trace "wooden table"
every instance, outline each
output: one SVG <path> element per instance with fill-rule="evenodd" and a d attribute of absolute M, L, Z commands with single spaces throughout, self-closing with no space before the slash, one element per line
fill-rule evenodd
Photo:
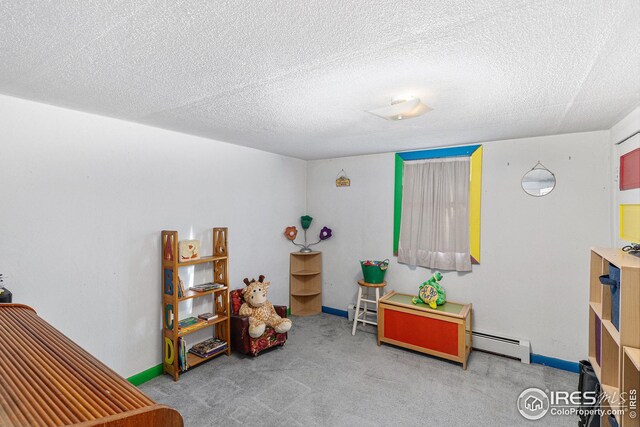
<path fill-rule="evenodd" d="M 156 404 L 139 390 L 81 348 L 38 316 L 32 308 L 18 304 L 0 304 L 0 426 L 61 426 L 65 425 L 126 427 L 145 426 L 182 427 L 183 421 L 179 413 L 167 406 Z"/>
<path fill-rule="evenodd" d="M 393 291 L 379 299 L 378 316 L 378 346 L 383 342 L 407 348 L 462 363 L 462 368 L 466 370 L 467 361 L 472 345 L 472 305 L 452 302 L 448 302 L 434 309 L 423 303 L 412 304 L 413 295 L 403 294 Z"/>

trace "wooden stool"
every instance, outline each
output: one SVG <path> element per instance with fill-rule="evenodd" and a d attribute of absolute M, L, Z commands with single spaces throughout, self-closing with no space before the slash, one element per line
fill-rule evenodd
<path fill-rule="evenodd" d="M 355 309 L 354 322 L 352 330 L 352 335 L 355 335 L 357 324 L 359 322 L 366 324 L 377 325 L 377 318 L 375 322 L 366 320 L 368 306 L 368 302 L 376 305 L 376 311 L 378 308 L 378 303 L 380 296 L 380 289 L 386 287 L 386 281 L 378 284 L 367 283 L 362 280 L 358 281 L 359 288 L 357 302 Z M 369 293 L 371 289 L 375 289 L 375 300 L 368 299 L 371 298 Z M 364 302 L 364 306 L 361 314 L 360 311 L 361 302 Z M 365 298 L 363 298 L 363 287 L 365 291 Z M 362 315 L 362 319 L 358 318 Z"/>

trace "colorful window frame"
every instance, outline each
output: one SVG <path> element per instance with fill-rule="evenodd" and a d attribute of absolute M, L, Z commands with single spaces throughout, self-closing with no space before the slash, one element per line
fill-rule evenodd
<path fill-rule="evenodd" d="M 640 204 L 620 204 L 619 208 L 620 218 L 620 239 L 629 242 L 640 242 Z"/>
<path fill-rule="evenodd" d="M 426 150 L 396 153 L 395 160 L 394 218 L 394 233 L 393 252 L 397 257 L 400 230 L 402 203 L 404 161 L 438 158 L 467 156 L 471 158 L 470 167 L 470 250 L 472 263 L 480 264 L 480 228 L 481 206 L 482 162 L 482 145 L 473 145 Z"/>

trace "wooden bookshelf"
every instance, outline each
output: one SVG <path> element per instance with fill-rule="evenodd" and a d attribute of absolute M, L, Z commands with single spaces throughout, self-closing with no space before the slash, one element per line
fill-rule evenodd
<path fill-rule="evenodd" d="M 601 320 L 602 317 L 602 307 L 601 303 L 591 302 L 590 303 L 590 307 L 594 312 Z"/>
<path fill-rule="evenodd" d="M 222 260 L 226 259 L 226 256 L 204 256 L 206 257 L 201 257 L 198 259 L 186 261 L 178 262 L 179 267 L 188 266 L 214 262 L 217 260 Z"/>
<path fill-rule="evenodd" d="M 630 390 L 639 390 L 640 342 L 640 258 L 634 256 L 617 249 L 605 248 L 592 248 L 591 253 L 589 288 L 589 359 L 608 399 L 603 404 L 603 408 L 625 409 L 624 415 L 616 415 L 617 422 L 623 427 L 633 426 L 638 427 L 638 417 L 632 419 L 629 415 L 628 394 Z M 611 294 L 609 287 L 600 284 L 599 276 L 608 274 L 610 264 L 620 268 L 620 289 L 619 328 L 614 327 Z M 604 415 L 601 421 L 603 426 L 608 425 L 608 421 Z M 624 402 L 619 398 L 625 391 L 627 397 L 623 394 Z M 640 408 L 636 408 L 637 415 Z"/>
<path fill-rule="evenodd" d="M 636 370 L 640 371 L 640 349 L 638 348 L 625 347 L 624 349 L 625 353 L 625 356 L 628 360 L 635 368 Z"/>
<path fill-rule="evenodd" d="M 163 328 L 163 362 L 164 372 L 172 376 L 176 382 L 181 373 L 188 369 L 222 354 L 230 355 L 230 318 L 228 268 L 228 255 L 227 228 L 212 228 L 212 255 L 202 257 L 198 259 L 182 262 L 178 262 L 178 245 L 179 239 L 177 231 L 162 231 L 161 237 L 162 267 L 162 306 Z M 185 289 L 182 295 L 179 284 L 179 269 L 185 267 L 199 268 L 202 264 L 211 264 L 212 270 L 212 282 L 224 284 L 222 288 L 201 292 Z M 198 313 L 186 313 L 181 317 L 179 307 L 181 302 L 203 297 L 211 298 L 211 312 L 219 316 L 210 322 L 203 321 L 182 329 L 178 325 L 178 319 L 192 316 L 196 317 Z M 226 348 L 205 358 L 189 353 L 188 349 L 196 343 L 188 340 L 187 336 L 211 327 L 211 336 L 226 342 Z M 186 354 L 181 354 L 181 340 L 185 340 L 187 350 Z M 184 357 L 186 361 L 186 369 L 181 369 L 180 359 Z"/>
<path fill-rule="evenodd" d="M 203 320 L 183 329 L 179 328 L 178 331 L 178 336 L 182 337 L 211 326 L 213 326 L 219 323 L 228 321 L 230 317 L 226 316 L 220 316 L 219 314 L 218 318 L 211 321 L 205 321 Z"/>
<path fill-rule="evenodd" d="M 303 289 L 295 292 L 294 296 L 298 296 L 302 297 L 318 295 L 322 293 L 321 292 L 320 290 L 315 290 Z"/>
<path fill-rule="evenodd" d="M 300 316 L 311 316 L 319 314 L 321 311 L 322 310 L 318 311 L 319 310 L 308 308 L 310 309 L 299 309 L 297 310 L 295 315 Z"/>
<path fill-rule="evenodd" d="M 601 342 L 602 348 L 601 371 L 600 381 L 603 389 L 618 390 L 619 392 L 619 367 L 620 347 L 615 341 L 606 328 L 602 328 Z"/>
<path fill-rule="evenodd" d="M 294 252 L 290 254 L 290 307 L 292 315 L 303 316 L 308 316 L 321 313 L 322 309 L 322 253 L 316 251 L 307 253 L 299 252 Z"/>
<path fill-rule="evenodd" d="M 627 409 L 622 419 L 622 425 L 625 427 L 640 427 L 640 396 L 637 395 L 640 394 L 640 348 L 624 347 L 623 351 L 622 372 L 622 390 L 623 396 L 626 396 L 631 405 L 636 405 Z M 635 396 L 635 400 L 632 404 L 630 396 Z M 631 417 L 631 411 L 635 411 L 635 417 Z"/>
<path fill-rule="evenodd" d="M 310 275 L 308 276 L 316 275 L 320 273 L 320 271 L 312 270 L 299 270 L 301 271 L 292 272 L 291 274 L 295 276 L 305 276 Z"/>
<path fill-rule="evenodd" d="M 193 367 L 212 359 L 222 354 L 226 354 L 228 353 L 227 349 L 223 349 L 218 352 L 206 357 L 201 357 L 196 355 L 192 353 L 187 353 L 187 364 L 191 367 Z"/>
<path fill-rule="evenodd" d="M 179 297 L 179 301 L 184 301 L 190 299 L 199 297 L 224 291 L 227 291 L 229 288 L 226 286 L 224 287 L 212 290 L 200 292 L 191 290 L 187 290 L 183 296 L 184 297 Z"/>
<path fill-rule="evenodd" d="M 601 370 L 599 365 L 597 362 L 595 357 L 589 356 L 589 361 L 592 365 L 596 374 L 596 375 L 599 379 L 601 376 Z"/>
<path fill-rule="evenodd" d="M 589 314 L 589 349 L 588 358 L 599 380 L 601 377 L 601 368 L 600 370 L 601 362 L 601 323 L 600 318 L 596 312 L 590 307 Z M 596 334 L 597 330 L 599 334 Z"/>

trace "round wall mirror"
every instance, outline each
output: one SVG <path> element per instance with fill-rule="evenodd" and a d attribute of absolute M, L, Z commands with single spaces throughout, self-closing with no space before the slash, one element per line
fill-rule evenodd
<path fill-rule="evenodd" d="M 554 188 L 556 184 L 555 175 L 539 163 L 537 165 L 523 176 L 521 183 L 523 190 L 528 194 L 532 196 L 539 197 L 549 194 Z"/>

